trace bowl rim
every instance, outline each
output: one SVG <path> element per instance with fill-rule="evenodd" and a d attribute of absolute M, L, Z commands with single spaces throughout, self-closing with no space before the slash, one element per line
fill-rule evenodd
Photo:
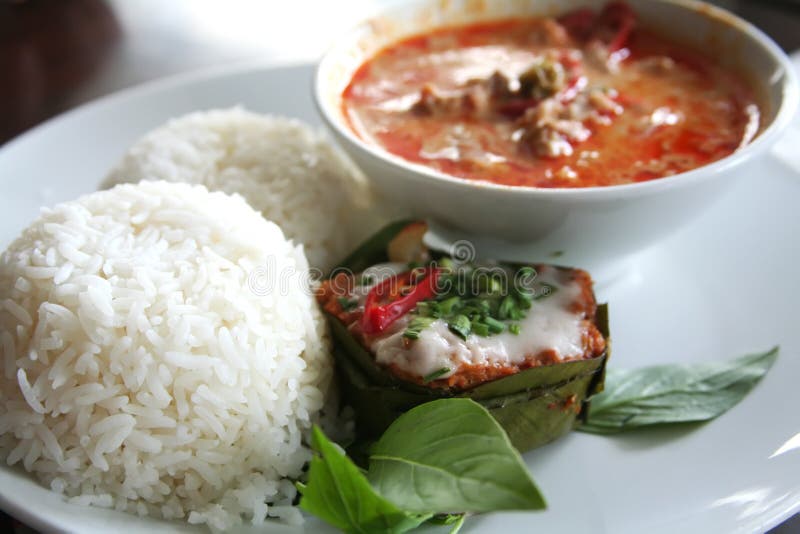
<path fill-rule="evenodd" d="M 656 4 L 672 4 L 706 18 L 715 18 L 751 40 L 767 52 L 782 70 L 781 97 L 773 118 L 752 142 L 717 161 L 677 174 L 637 183 L 583 187 L 559 187 L 547 188 L 523 185 L 509 185 L 480 180 L 465 179 L 442 172 L 422 164 L 409 161 L 386 150 L 380 146 L 363 140 L 331 110 L 327 98 L 326 73 L 340 54 L 350 49 L 352 38 L 375 20 L 391 17 L 392 13 L 434 5 L 435 0 L 419 0 L 412 2 L 394 3 L 378 10 L 356 24 L 338 37 L 318 62 L 312 82 L 313 101 L 322 119 L 333 132 L 371 157 L 397 167 L 407 173 L 408 177 L 428 179 L 439 185 L 457 187 L 464 190 L 487 191 L 555 199 L 630 196 L 644 195 L 676 187 L 683 187 L 722 174 L 767 150 L 791 123 L 800 102 L 800 84 L 791 60 L 773 39 L 756 26 L 726 9 L 698 0 L 644 0 Z M 337 105 L 341 105 L 341 92 L 335 96 Z"/>

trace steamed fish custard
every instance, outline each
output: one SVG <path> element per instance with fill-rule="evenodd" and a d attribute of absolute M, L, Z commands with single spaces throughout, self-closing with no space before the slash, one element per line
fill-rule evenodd
<path fill-rule="evenodd" d="M 431 387 L 463 389 L 532 367 L 600 356 L 605 348 L 605 341 L 593 321 L 596 309 L 589 276 L 583 271 L 543 265 L 518 267 L 506 265 L 455 264 L 441 259 L 434 267 L 410 269 L 404 263 L 380 264 L 356 276 L 353 288 L 342 296 L 327 300 L 326 310 L 344 324 L 375 357 L 375 361 L 399 378 Z M 328 287 L 336 294 L 338 283 L 348 284 L 341 276 Z M 516 281 L 520 284 L 513 288 L 506 287 Z"/>
<path fill-rule="evenodd" d="M 578 416 L 585 415 L 585 400 L 601 388 L 607 350 L 604 309 L 596 304 L 590 275 L 582 270 L 546 265 L 525 265 L 490 262 L 462 262 L 424 249 L 420 241 L 426 225 L 414 223 L 391 228 L 377 237 L 385 243 L 384 254 L 370 254 L 378 262 L 357 272 L 342 269 L 323 284 L 318 297 L 331 322 L 338 342 L 337 359 L 347 394 L 367 431 L 377 433 L 409 407 L 440 397 L 467 396 L 485 404 L 503 425 L 517 447 L 524 450 L 552 440 L 570 429 Z M 374 241 L 361 250 L 376 249 Z"/>

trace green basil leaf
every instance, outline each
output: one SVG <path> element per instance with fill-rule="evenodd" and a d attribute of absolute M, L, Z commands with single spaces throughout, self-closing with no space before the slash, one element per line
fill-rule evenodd
<path fill-rule="evenodd" d="M 470 332 L 471 328 L 471 322 L 468 317 L 462 315 L 458 315 L 454 318 L 448 322 L 448 326 L 451 331 L 456 334 L 463 339 L 467 338 Z"/>
<path fill-rule="evenodd" d="M 466 514 L 444 514 L 440 515 L 437 515 L 430 519 L 427 524 L 429 525 L 444 526 L 450 526 L 449 534 L 458 534 L 465 522 L 466 518 Z"/>
<path fill-rule="evenodd" d="M 301 493 L 300 508 L 320 518 L 330 524 L 348 533 L 374 534 L 383 533 L 402 533 L 415 528 L 432 516 L 432 514 L 417 514 L 404 512 L 376 492 L 355 464 L 315 426 L 312 433 L 312 448 L 316 453 L 311 460 L 307 485 L 298 484 L 298 489 Z"/>
<path fill-rule="evenodd" d="M 441 399 L 421 405 L 398 417 L 374 446 L 370 458 L 368 478 L 379 493 L 402 509 L 414 512 L 488 512 L 502 510 L 533 510 L 546 508 L 545 502 L 517 451 L 512 446 L 507 435 L 485 408 L 469 399 Z"/>
<path fill-rule="evenodd" d="M 587 422 L 576 428 L 581 431 L 602 434 L 612 434 L 635 428 L 659 424 L 695 422 L 710 420 L 720 415 L 738 403 L 760 380 L 772 366 L 777 357 L 779 348 L 775 347 L 767 352 L 750 355 L 724 362 L 702 363 L 690 365 L 662 365 L 628 370 L 608 369 L 603 392 L 592 398 Z"/>
<path fill-rule="evenodd" d="M 462 527 L 464 523 L 466 518 L 466 514 L 460 514 L 456 515 L 449 516 L 454 519 L 444 524 L 451 525 L 451 529 L 448 534 L 458 534 Z"/>

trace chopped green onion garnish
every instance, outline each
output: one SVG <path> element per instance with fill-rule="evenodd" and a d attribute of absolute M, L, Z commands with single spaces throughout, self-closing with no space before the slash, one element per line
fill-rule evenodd
<path fill-rule="evenodd" d="M 439 309 L 443 315 L 447 316 L 454 312 L 461 302 L 461 298 L 457 296 L 453 296 L 443 301 L 439 302 Z"/>
<path fill-rule="evenodd" d="M 516 304 L 511 296 L 507 294 L 502 300 L 497 313 L 499 320 L 505 320 L 511 317 L 512 312 L 516 308 Z"/>
<path fill-rule="evenodd" d="M 516 290 L 515 293 L 516 300 L 519 308 L 526 310 L 530 308 L 532 304 L 533 298 L 531 294 L 524 290 Z"/>
<path fill-rule="evenodd" d="M 474 278 L 473 285 L 478 292 L 479 293 L 486 293 L 490 295 L 496 294 L 502 292 L 502 283 L 496 277 L 484 272 L 479 274 Z"/>
<path fill-rule="evenodd" d="M 454 261 L 450 258 L 445 257 L 438 260 L 438 266 L 443 269 L 445 269 L 452 270 L 455 266 Z"/>
<path fill-rule="evenodd" d="M 525 318 L 526 314 L 524 310 L 518 308 L 514 308 L 509 315 L 509 319 L 517 321 L 521 320 Z"/>
<path fill-rule="evenodd" d="M 428 383 L 437 379 L 450 372 L 450 369 L 445 367 L 437 370 L 423 377 L 423 382 L 427 384 Z"/>
<path fill-rule="evenodd" d="M 486 337 L 490 336 L 490 329 L 488 325 L 484 323 L 480 322 L 472 321 L 471 324 L 471 331 L 479 336 Z"/>
<path fill-rule="evenodd" d="M 344 311 L 350 311 L 358 307 L 358 300 L 351 299 L 344 297 L 339 297 L 337 300 L 339 304 Z"/>
<path fill-rule="evenodd" d="M 437 285 L 438 294 L 429 300 L 418 302 L 411 313 L 412 320 L 403 336 L 408 339 L 417 339 L 421 331 L 437 319 L 443 319 L 453 333 L 465 340 L 470 333 L 485 337 L 508 331 L 518 335 L 520 329 L 519 324 L 509 324 L 504 321 L 522 321 L 535 301 L 550 295 L 556 288 L 548 284 L 532 284 L 538 273 L 534 267 L 524 265 L 516 268 L 513 283 L 506 279 L 507 269 L 478 267 L 472 264 L 456 263 L 452 258 L 440 258 L 436 265 L 444 271 L 439 274 Z M 409 264 L 409 268 L 414 270 L 414 279 L 418 281 L 424 271 L 417 268 L 420 264 Z M 414 322 L 415 319 L 425 319 L 421 322 Z"/>
<path fill-rule="evenodd" d="M 503 287 L 501 281 L 495 278 L 491 278 L 489 282 L 489 286 L 486 291 L 490 294 L 497 294 L 502 292 Z"/>
<path fill-rule="evenodd" d="M 360 285 L 365 286 L 373 285 L 375 280 L 373 276 L 367 275 L 361 275 Z"/>
<path fill-rule="evenodd" d="M 410 322 L 403 334 L 403 337 L 407 339 L 418 339 L 422 331 L 427 328 L 433 323 L 435 319 L 430 317 L 415 316 Z"/>
<path fill-rule="evenodd" d="M 416 304 L 416 311 L 419 315 L 427 317 L 440 317 L 442 313 L 440 309 L 439 303 L 434 301 L 421 301 Z"/>
<path fill-rule="evenodd" d="M 448 323 L 448 326 L 451 331 L 463 339 L 466 339 L 469 334 L 471 330 L 471 322 L 467 316 L 463 315 L 458 315 Z"/>
<path fill-rule="evenodd" d="M 497 334 L 503 332 L 505 328 L 505 324 L 504 323 L 493 318 L 488 316 L 484 318 L 484 321 L 487 325 L 491 333 Z"/>

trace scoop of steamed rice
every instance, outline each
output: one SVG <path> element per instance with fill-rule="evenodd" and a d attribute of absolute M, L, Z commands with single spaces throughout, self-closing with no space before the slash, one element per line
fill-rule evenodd
<path fill-rule="evenodd" d="M 319 418 L 331 383 L 332 369 L 324 323 L 307 286 L 308 266 L 302 250 L 286 239 L 279 227 L 263 218 L 241 198 L 185 184 L 144 182 L 95 193 L 45 211 L 0 257 L 0 346 L 3 364 L 0 393 L 0 457 L 10 465 L 22 465 L 50 488 L 78 502 L 166 518 L 181 518 L 223 529 L 247 519 L 257 524 L 270 515 L 297 522 L 300 513 L 290 505 L 297 494 L 291 480 L 299 477 L 311 451 L 303 444 L 313 423 Z"/>
<path fill-rule="evenodd" d="M 279 224 L 288 238 L 303 244 L 311 266 L 326 271 L 345 257 L 352 247 L 388 220 L 389 214 L 385 213 L 364 177 L 352 163 L 315 130 L 297 120 L 258 114 L 238 108 L 193 113 L 173 120 L 147 134 L 135 143 L 106 179 L 104 186 L 109 187 L 119 183 L 158 180 L 204 184 L 208 189 L 240 194 L 266 218 Z"/>

